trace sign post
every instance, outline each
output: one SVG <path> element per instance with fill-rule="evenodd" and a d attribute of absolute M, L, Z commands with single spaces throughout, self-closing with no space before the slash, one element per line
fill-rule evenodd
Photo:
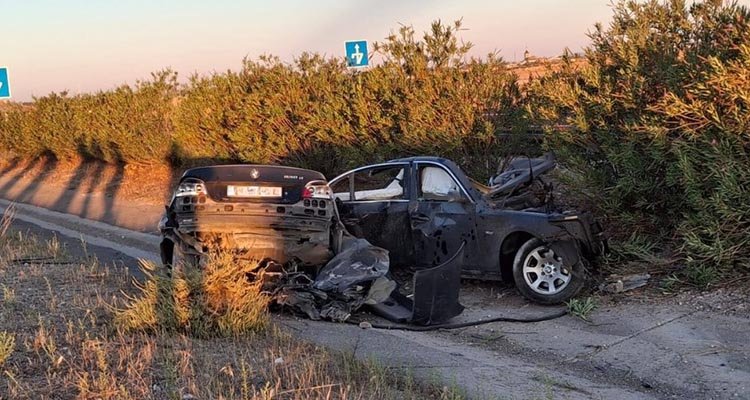
<path fill-rule="evenodd" d="M 349 67 L 366 67 L 369 63 L 367 47 L 367 42 L 364 40 L 357 41 L 349 41 L 345 42 L 347 65 Z"/>
<path fill-rule="evenodd" d="M 0 99 L 5 98 L 11 98 L 10 87 L 8 77 L 8 72 L 6 67 L 0 67 Z"/>

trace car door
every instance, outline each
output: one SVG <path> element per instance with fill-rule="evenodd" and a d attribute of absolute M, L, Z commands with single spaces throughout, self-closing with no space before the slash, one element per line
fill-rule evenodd
<path fill-rule="evenodd" d="M 360 168 L 333 180 L 331 184 L 333 195 L 336 200 L 341 221 L 350 233 L 357 237 L 366 239 L 374 245 L 387 249 L 389 253 L 391 266 L 411 266 L 414 261 L 414 252 L 411 238 L 409 212 L 409 163 L 390 163 Z"/>
<path fill-rule="evenodd" d="M 476 209 L 474 201 L 449 170 L 439 163 L 417 162 L 413 170 L 412 184 L 414 194 L 409 205 L 409 215 L 415 254 L 416 265 L 421 268 L 434 267 L 451 258 L 460 248 L 462 243 L 466 242 L 466 249 L 462 266 L 464 270 L 474 268 L 478 250 L 476 238 Z"/>

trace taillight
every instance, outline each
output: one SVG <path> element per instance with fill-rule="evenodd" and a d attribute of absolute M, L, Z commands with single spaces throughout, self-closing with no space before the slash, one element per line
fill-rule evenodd
<path fill-rule="evenodd" d="M 187 180 L 180 183 L 175 193 L 175 197 L 196 196 L 201 194 L 205 194 L 205 185 L 202 181 L 191 179 L 192 180 Z"/>
<path fill-rule="evenodd" d="M 330 198 L 332 193 L 330 188 L 325 181 L 309 181 L 305 187 L 302 193 L 302 197 L 306 199 L 309 198 Z"/>

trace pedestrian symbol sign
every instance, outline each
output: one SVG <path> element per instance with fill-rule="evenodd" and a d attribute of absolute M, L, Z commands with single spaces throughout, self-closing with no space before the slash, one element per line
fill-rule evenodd
<path fill-rule="evenodd" d="M 10 93 L 10 88 L 8 78 L 7 68 L 0 68 L 0 98 L 10 98 L 11 94 Z"/>
<path fill-rule="evenodd" d="M 363 67 L 367 66 L 369 61 L 368 59 L 367 42 L 363 40 L 359 41 L 349 41 L 345 43 L 347 63 L 347 66 L 352 67 Z"/>

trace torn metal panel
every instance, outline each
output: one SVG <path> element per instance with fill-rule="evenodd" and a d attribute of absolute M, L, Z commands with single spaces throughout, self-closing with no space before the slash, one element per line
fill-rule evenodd
<path fill-rule="evenodd" d="M 343 242 L 341 251 L 322 268 L 314 280 L 308 274 L 292 273 L 282 276 L 274 285 L 273 289 L 268 290 L 271 294 L 273 303 L 313 319 L 323 319 L 340 322 L 345 321 L 364 304 L 373 304 L 387 299 L 397 284 L 384 276 L 388 273 L 389 264 L 387 251 L 372 245 L 365 240 L 348 237 Z"/>
<path fill-rule="evenodd" d="M 458 250 L 448 261 L 434 268 L 420 270 L 415 273 L 413 279 L 414 292 L 411 298 L 405 296 L 395 291 L 387 301 L 370 306 L 376 313 L 394 322 L 409 322 L 424 325 L 442 323 L 460 314 L 464 308 L 459 301 L 461 269 L 461 261 L 464 255 L 465 245 L 462 244 Z"/>
<path fill-rule="evenodd" d="M 321 319 L 320 309 L 316 304 L 327 299 L 325 298 L 321 298 L 315 295 L 314 293 L 290 287 L 284 287 L 278 292 L 273 295 L 273 301 L 280 306 L 291 309 L 306 315 L 309 319 L 316 320 Z"/>
<path fill-rule="evenodd" d="M 552 153 L 547 153 L 542 157 L 535 158 L 523 157 L 517 157 L 510 159 L 505 168 L 498 174 L 490 178 L 489 182 L 491 189 L 489 193 L 490 197 L 497 197 L 511 193 L 520 187 L 531 183 L 534 179 L 547 173 L 556 167 L 557 163 Z"/>
<path fill-rule="evenodd" d="M 388 251 L 370 244 L 367 240 L 350 237 L 344 240 L 341 251 L 332 258 L 319 272 L 313 285 L 316 289 L 343 294 L 350 293 L 351 288 L 374 281 L 384 276 L 388 272 L 389 264 Z"/>
<path fill-rule="evenodd" d="M 416 271 L 414 278 L 413 313 L 412 322 L 425 325 L 445 322 L 451 318 L 460 314 L 464 308 L 459 302 L 459 295 L 461 284 L 461 261 L 464 256 L 465 242 L 459 249 L 454 256 L 443 264 L 431 269 Z"/>

